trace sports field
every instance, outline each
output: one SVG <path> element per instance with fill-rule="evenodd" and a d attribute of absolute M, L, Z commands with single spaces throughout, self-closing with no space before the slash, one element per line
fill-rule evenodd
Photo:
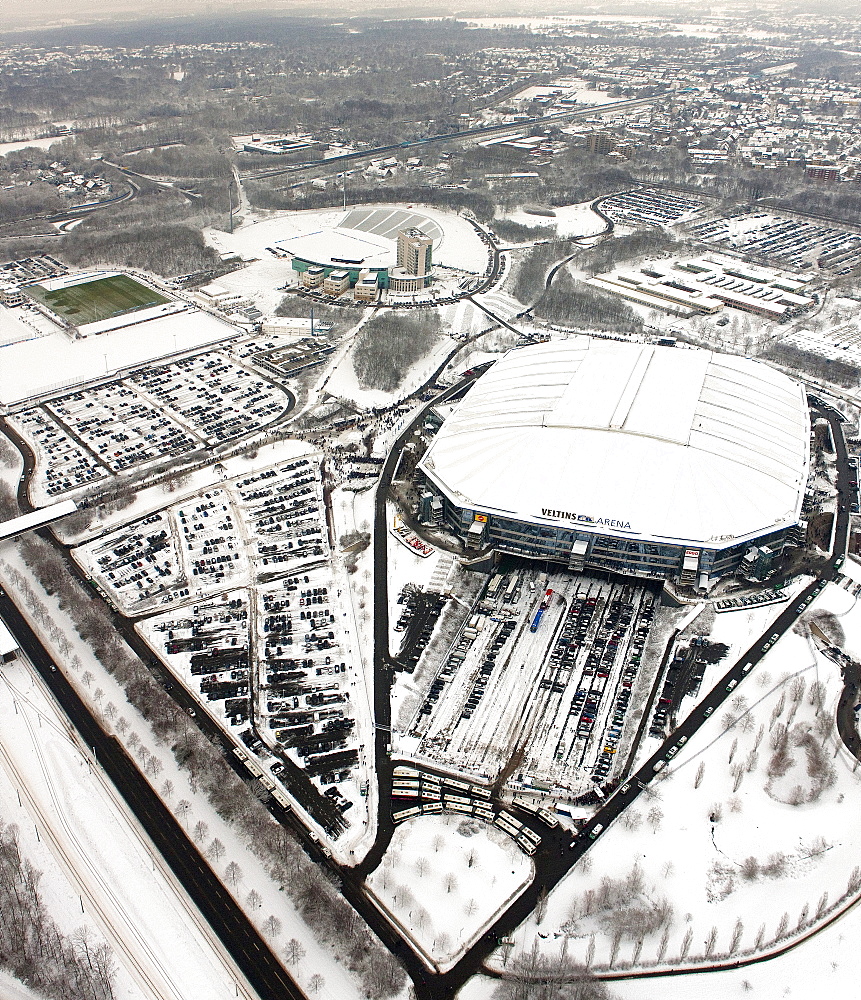
<path fill-rule="evenodd" d="M 78 326 L 110 318 L 128 312 L 169 302 L 168 298 L 125 275 L 114 275 L 51 290 L 37 284 L 26 289 L 27 293 L 57 314 Z"/>

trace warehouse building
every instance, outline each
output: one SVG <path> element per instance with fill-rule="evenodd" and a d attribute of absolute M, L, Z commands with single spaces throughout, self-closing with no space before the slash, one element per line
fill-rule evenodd
<path fill-rule="evenodd" d="M 708 587 L 720 577 L 737 571 L 750 548 L 765 546 L 777 554 L 798 522 L 808 474 L 810 425 L 805 393 L 802 385 L 762 363 L 716 352 L 579 337 L 510 351 L 484 374 L 442 425 L 420 463 L 427 489 L 422 506 L 429 519 L 448 525 L 470 551 L 514 554 L 561 563 L 573 570 L 592 569 Z"/>

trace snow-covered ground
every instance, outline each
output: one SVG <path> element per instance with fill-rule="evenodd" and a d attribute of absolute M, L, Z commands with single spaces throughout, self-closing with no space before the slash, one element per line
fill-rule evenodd
<path fill-rule="evenodd" d="M 517 950 L 527 952 L 535 945 L 546 955 L 556 955 L 565 937 L 568 956 L 598 968 L 678 965 L 772 950 L 839 912 L 850 882 L 854 899 L 861 885 L 852 873 L 858 859 L 853 833 L 861 780 L 830 726 L 842 685 L 838 668 L 816 650 L 801 630 L 786 633 L 736 690 L 732 699 L 714 714 L 688 742 L 658 781 L 616 820 L 550 896 L 546 916 L 539 924 L 532 917 L 516 931 Z M 830 584 L 806 613 L 809 620 L 826 611 L 836 614 L 847 635 L 845 648 L 852 656 L 861 651 L 861 608 L 847 591 Z M 778 758 L 780 727 L 788 727 L 784 758 Z M 822 711 L 817 713 L 817 695 L 821 693 Z"/>
<path fill-rule="evenodd" d="M 207 995 L 216 998 L 236 997 L 238 983 L 247 997 L 253 995 L 209 928 L 157 856 L 105 776 L 70 734 L 70 727 L 29 666 L 23 659 L 5 667 L 0 685 L 0 726 L 3 736 L 0 759 L 0 801 L 4 820 L 18 823 L 26 856 L 48 871 L 42 885 L 52 915 L 69 934 L 82 923 L 98 929 L 111 946 L 120 968 L 116 997 L 180 1000 L 196 995 L 201 983 L 207 983 Z M 34 828 L 42 834 L 37 844 L 32 844 Z M 17 805 L 15 789 L 20 790 L 22 806 Z M 54 859 L 53 865 L 45 853 L 46 847 Z"/>
<path fill-rule="evenodd" d="M 605 225 L 605 221 L 590 208 L 590 201 L 571 205 L 553 207 L 554 216 L 541 216 L 519 209 L 507 213 L 502 217 L 525 226 L 546 228 L 549 232 L 554 229 L 559 238 L 570 238 L 592 236 L 601 232 Z"/>
<path fill-rule="evenodd" d="M 472 818 L 454 814 L 417 817 L 400 825 L 381 864 L 368 878 L 367 885 L 377 903 L 408 936 L 422 959 L 430 966 L 443 971 L 452 967 L 477 939 L 489 923 L 523 891 L 535 875 L 533 863 L 519 849 L 513 839 L 490 825 Z"/>
<path fill-rule="evenodd" d="M 57 631 L 52 639 L 51 630 L 26 614 L 57 660 L 66 665 L 66 676 L 81 696 L 121 740 L 127 750 L 142 762 L 143 772 L 164 801 L 189 831 L 193 831 L 200 844 L 211 856 L 215 840 L 221 844 L 220 859 L 212 864 L 222 878 L 230 861 L 239 864 L 241 876 L 234 885 L 226 884 L 259 930 L 271 914 L 279 923 L 277 933 L 268 936 L 277 955 L 293 937 L 301 943 L 306 956 L 289 970 L 303 989 L 315 973 L 321 974 L 326 982 L 317 995 L 324 1000 L 361 1000 L 363 994 L 357 978 L 314 935 L 302 915 L 239 830 L 219 816 L 197 781 L 192 781 L 189 773 L 179 768 L 168 748 L 162 748 L 148 723 L 128 701 L 120 684 L 97 660 L 88 646 L 80 640 L 65 612 L 59 608 L 57 599 L 44 593 L 9 542 L 0 547 L 0 579 L 8 588 L 12 569 L 22 573 L 38 593 Z M 209 984 L 203 973 L 177 1000 L 199 996 L 201 983 Z M 73 652 L 61 653 L 59 635 L 67 636 Z M 173 994 L 165 993 L 154 1000 L 172 1000 Z M 250 899 L 252 889 L 260 899 L 254 906 Z M 235 988 L 229 983 L 229 996 L 235 996 Z M 158 905 L 153 905 L 152 913 L 158 916 Z M 221 996 L 212 990 L 206 995 Z M 158 760 L 158 768 L 148 762 Z M 119 885 L 125 885 L 119 872 Z"/>
<path fill-rule="evenodd" d="M 0 354 L 0 401 L 8 405 L 24 400 L 34 395 L 96 379 L 167 355 L 191 350 L 239 335 L 237 329 L 207 313 L 196 310 L 187 310 L 92 337 L 74 340 L 58 330 L 51 335 L 5 346 Z"/>

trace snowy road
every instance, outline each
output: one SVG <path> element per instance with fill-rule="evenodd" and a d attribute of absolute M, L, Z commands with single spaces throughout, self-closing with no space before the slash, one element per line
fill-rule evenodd
<path fill-rule="evenodd" d="M 51 851 L 85 900 L 87 909 L 101 927 L 116 956 L 146 996 L 159 1000 L 182 1000 L 195 994 L 205 981 L 208 995 L 218 1000 L 236 997 L 242 978 L 180 888 L 162 868 L 135 822 L 131 819 L 99 767 L 94 767 L 78 746 L 51 700 L 21 660 L 5 668 L 0 687 L 0 720 L 4 739 L 0 748 L 0 765 L 21 793 L 27 810 L 50 845 Z M 241 996 L 256 997 L 244 983 Z"/>

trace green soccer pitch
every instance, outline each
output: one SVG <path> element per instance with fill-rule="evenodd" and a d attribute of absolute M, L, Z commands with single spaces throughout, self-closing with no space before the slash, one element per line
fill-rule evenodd
<path fill-rule="evenodd" d="M 110 318 L 128 312 L 169 302 L 168 298 L 125 275 L 116 275 L 77 284 L 51 291 L 38 284 L 25 289 L 28 294 L 60 316 L 78 326 Z"/>

